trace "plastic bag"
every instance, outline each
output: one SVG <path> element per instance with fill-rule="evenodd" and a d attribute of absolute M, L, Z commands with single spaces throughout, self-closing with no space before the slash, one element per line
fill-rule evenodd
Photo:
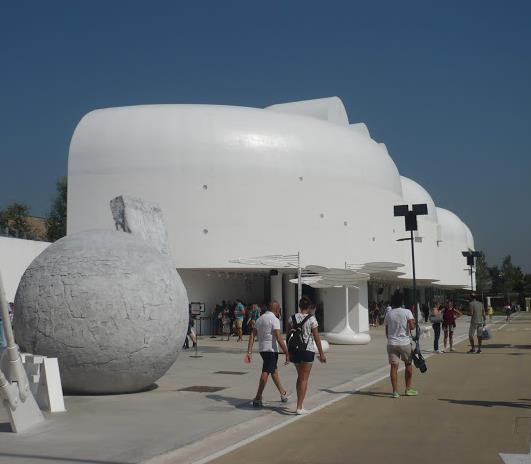
<path fill-rule="evenodd" d="M 481 334 L 481 339 L 483 340 L 487 340 L 491 339 L 491 334 L 490 330 L 486 327 L 483 327 Z"/>

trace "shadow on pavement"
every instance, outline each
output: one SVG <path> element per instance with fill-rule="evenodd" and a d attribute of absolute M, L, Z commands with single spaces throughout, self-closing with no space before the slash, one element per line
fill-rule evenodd
<path fill-rule="evenodd" d="M 493 407 L 497 406 L 527 409 L 531 409 L 531 404 L 527 404 L 518 402 L 502 401 L 494 401 L 462 400 L 458 400 L 446 399 L 440 398 L 439 401 L 445 401 L 453 404 L 464 405 L 478 406 L 487 407 Z"/>
<path fill-rule="evenodd" d="M 392 396 L 389 393 L 372 391 L 336 391 L 329 389 L 320 389 L 320 391 L 332 394 L 339 394 L 360 395 L 378 397 L 383 397 L 388 398 Z"/>
<path fill-rule="evenodd" d="M 252 400 L 248 399 L 237 398 L 220 395 L 206 395 L 206 397 L 215 401 L 222 402 L 241 410 L 251 410 L 256 411 L 265 410 L 274 411 L 280 414 L 285 415 L 294 415 L 294 412 L 289 410 L 284 406 L 276 406 L 265 403 L 261 408 L 256 408 L 252 406 Z"/>
<path fill-rule="evenodd" d="M 114 461 L 86 459 L 76 458 L 71 458 L 52 456 L 43 456 L 27 454 L 0 453 L 0 457 L 7 457 L 12 458 L 14 463 L 18 461 L 18 459 L 31 459 L 40 460 L 44 462 L 59 463 L 88 464 L 131 464 L 128 462 Z"/>
<path fill-rule="evenodd" d="M 206 354 L 227 353 L 240 353 L 245 354 L 246 350 L 246 346 L 240 345 L 236 347 L 230 346 L 227 343 L 227 346 L 222 348 L 215 346 L 198 346 L 198 354 Z M 195 348 L 191 349 L 184 349 L 180 352 L 184 357 L 186 354 L 191 355 L 195 355 Z"/>
<path fill-rule="evenodd" d="M 367 391 L 358 391 L 353 393 L 356 395 L 361 395 L 368 396 L 379 397 L 390 398 L 392 394 L 383 392 Z"/>

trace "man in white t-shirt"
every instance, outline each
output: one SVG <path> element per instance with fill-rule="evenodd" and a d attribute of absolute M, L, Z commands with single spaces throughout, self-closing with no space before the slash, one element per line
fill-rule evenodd
<path fill-rule="evenodd" d="M 252 359 L 252 350 L 255 337 L 258 336 L 259 344 L 259 351 L 263 361 L 263 365 L 258 387 L 257 393 L 253 401 L 253 406 L 258 408 L 262 407 L 262 395 L 268 380 L 270 374 L 280 394 L 282 402 L 287 402 L 289 398 L 288 394 L 282 385 L 280 379 L 277 366 L 278 358 L 278 349 L 279 345 L 286 357 L 285 365 L 289 363 L 289 356 L 287 347 L 281 335 L 279 318 L 280 312 L 280 304 L 276 301 L 272 301 L 262 316 L 259 317 L 253 330 L 249 338 L 247 353 L 245 358 L 245 362 L 250 363 Z"/>
<path fill-rule="evenodd" d="M 387 349 L 390 367 L 390 376 L 393 390 L 392 397 L 396 398 L 400 397 L 397 387 L 397 376 L 400 360 L 404 361 L 405 367 L 405 382 L 406 386 L 405 391 L 405 396 L 415 396 L 419 393 L 411 387 L 413 370 L 412 367 L 412 350 L 410 336 L 410 331 L 415 328 L 415 320 L 411 311 L 402 307 L 403 300 L 401 293 L 395 293 L 392 298 L 391 303 L 391 308 L 386 314 L 384 322 L 388 342 Z"/>

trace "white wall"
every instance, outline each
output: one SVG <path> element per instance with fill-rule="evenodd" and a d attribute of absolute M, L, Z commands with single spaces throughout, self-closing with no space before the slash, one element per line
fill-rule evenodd
<path fill-rule="evenodd" d="M 14 302 L 15 296 L 21 277 L 31 262 L 46 248 L 51 244 L 51 243 L 6 237 L 0 237 L 0 270 L 8 302 Z"/>

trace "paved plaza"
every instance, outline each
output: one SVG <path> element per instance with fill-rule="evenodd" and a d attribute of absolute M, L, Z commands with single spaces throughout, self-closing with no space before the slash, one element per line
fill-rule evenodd
<path fill-rule="evenodd" d="M 506 463 L 531 464 L 530 445 L 531 427 L 531 317 L 527 314 L 495 331 L 493 339 L 485 344 L 485 348 L 480 355 L 464 353 L 468 346 L 460 344 L 458 352 L 429 359 L 429 375 L 414 375 L 414 385 L 419 391 L 419 397 L 390 398 L 388 382 L 384 381 L 358 391 L 347 391 L 348 397 L 303 419 L 214 461 L 215 464 L 246 462 L 261 464 L 271 463 L 340 464 L 354 462 L 408 464 L 415 462 L 427 462 L 431 464 L 464 463 L 499 464 L 503 462 L 499 456 L 500 451 L 506 454 Z"/>
<path fill-rule="evenodd" d="M 138 394 L 102 396 L 71 396 L 65 398 L 68 412 L 53 415 L 42 425 L 25 434 L 18 435 L 8 432 L 6 416 L 0 416 L 0 463 L 78 463 L 111 464 L 144 462 L 152 464 L 163 463 L 207 462 L 248 441 L 254 446 L 261 446 L 262 441 L 253 441 L 265 431 L 273 431 L 265 440 L 287 436 L 292 428 L 323 422 L 322 430 L 327 429 L 326 418 L 341 417 L 343 433 L 349 429 L 352 439 L 359 438 L 358 452 L 365 452 L 371 437 L 355 432 L 376 427 L 387 427 L 381 416 L 387 414 L 388 398 L 383 394 L 390 390 L 386 380 L 375 387 L 367 387 L 388 376 L 384 329 L 371 329 L 372 343 L 362 346 L 331 346 L 327 364 L 314 363 L 306 405 L 311 410 L 323 409 L 303 418 L 294 415 L 294 401 L 283 405 L 272 383 L 267 386 L 264 397 L 265 409 L 254 410 L 249 403 L 255 393 L 261 364 L 256 357 L 252 365 L 243 364 L 246 343 L 205 337 L 200 338 L 199 358 L 193 357 L 194 351 L 184 351 L 169 372 L 157 382 L 157 388 Z M 417 401 L 423 407 L 400 410 L 402 402 L 391 407 L 407 423 L 410 430 L 420 438 L 433 411 L 445 405 L 437 417 L 437 424 L 454 424 L 459 432 L 462 419 L 455 419 L 469 414 L 454 412 L 461 409 L 484 410 L 498 427 L 497 417 L 506 418 L 506 408 L 516 415 L 525 415 L 526 409 L 500 405 L 495 407 L 473 408 L 464 402 L 469 400 L 516 402 L 512 397 L 518 391 L 519 398 L 530 398 L 522 392 L 494 382 L 497 369 L 511 370 L 511 380 L 529 375 L 517 366 L 529 365 L 529 352 L 522 348 L 511 348 L 510 342 L 499 342 L 499 336 L 511 337 L 511 330 L 522 329 L 512 334 L 523 348 L 531 342 L 529 317 L 524 315 L 495 335 L 492 344 L 509 344 L 496 349 L 486 348 L 484 355 L 469 365 L 468 357 L 455 353 L 437 355 L 429 359 L 429 373 L 423 376 L 414 373 L 422 397 L 404 401 Z M 295 384 L 295 369 L 291 366 L 282 366 L 279 372 L 284 383 L 291 391 Z M 458 320 L 457 339 L 464 340 L 468 329 L 468 316 Z M 508 441 L 498 451 L 519 450 L 515 442 Z M 433 338 L 422 338 L 424 349 L 430 354 Z M 360 414 L 357 403 L 351 406 L 352 402 L 367 403 L 367 415 Z M 354 391 L 367 389 L 375 395 L 351 395 Z M 452 370 L 442 380 L 438 379 L 445 368 Z M 503 327 L 502 318 L 495 318 L 495 327 Z M 457 347 L 462 353 L 468 347 L 463 343 Z M 471 366 L 480 371 L 471 378 Z M 419 421 L 422 429 L 415 429 L 415 421 Z M 247 453 L 245 446 L 235 453 Z M 481 375 L 488 376 L 488 382 L 481 380 Z M 335 442 L 336 452 L 340 450 L 339 442 Z M 353 442 L 343 445 L 350 450 Z M 329 462 L 339 462 L 337 456 Z M 299 462 L 328 462 L 320 460 Z M 186 389 L 207 391 L 182 391 Z"/>

